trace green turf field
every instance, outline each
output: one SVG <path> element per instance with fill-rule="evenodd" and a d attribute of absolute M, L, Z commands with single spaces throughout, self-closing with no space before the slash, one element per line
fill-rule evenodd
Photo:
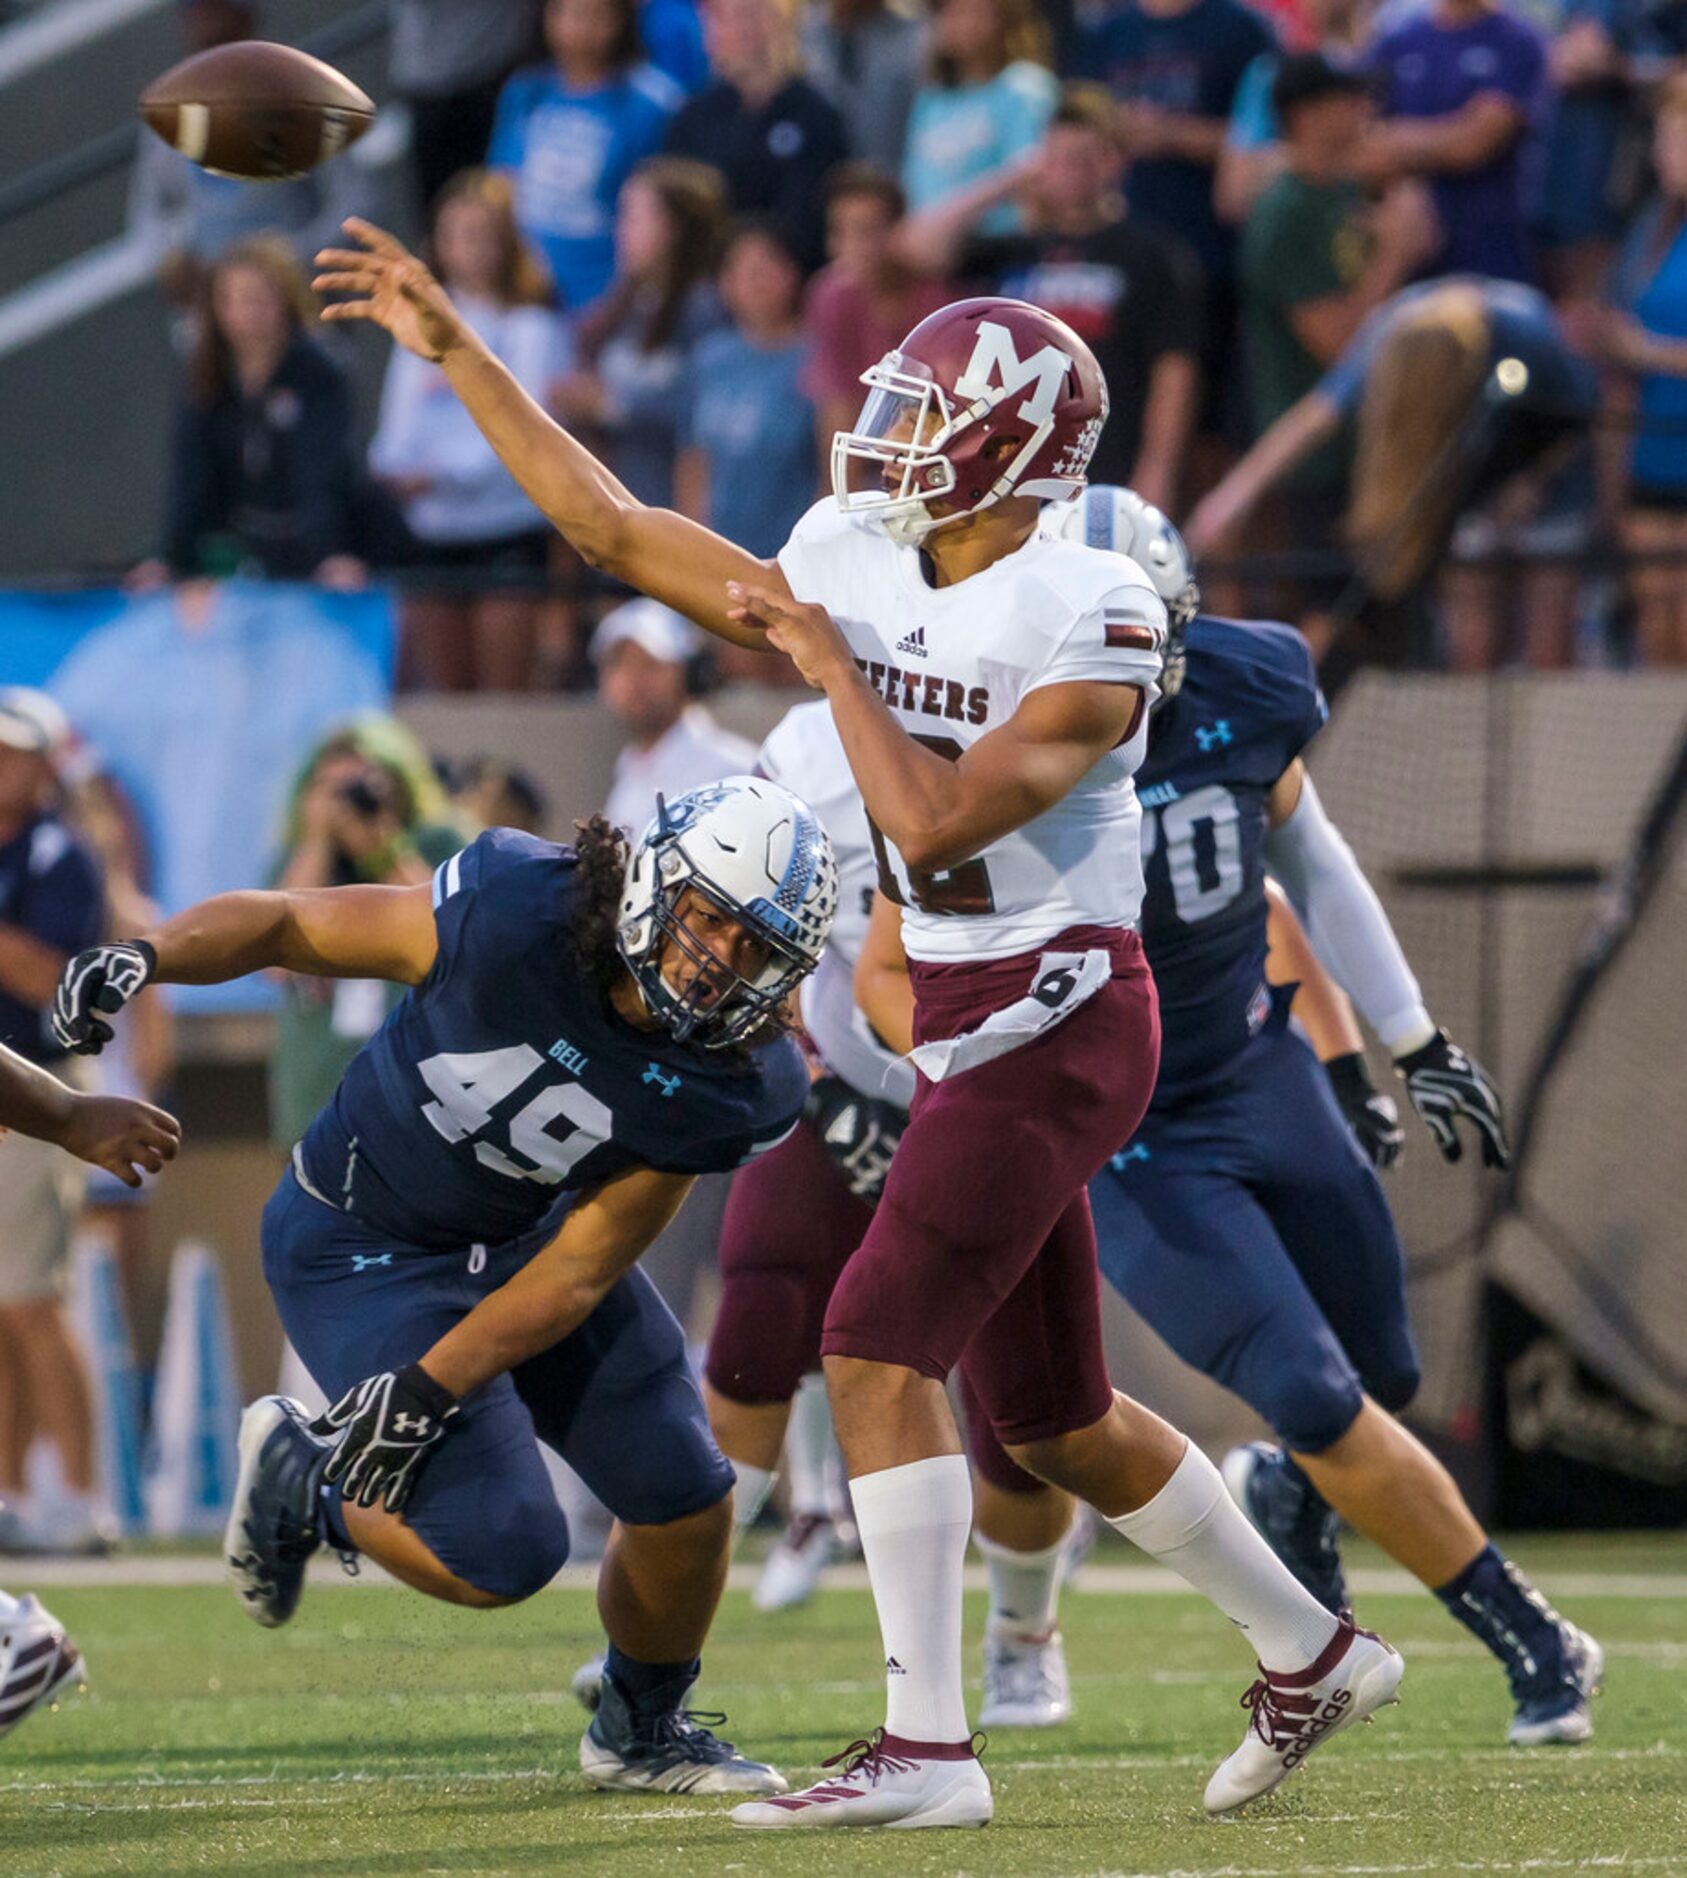
<path fill-rule="evenodd" d="M 1238 1641 L 1194 1598 L 1108 1589 L 1070 1594 L 1064 1619 L 1080 1717 L 1064 1731 L 998 1736 L 986 1754 L 997 1788 L 997 1822 L 984 1833 L 750 1835 L 728 1827 L 725 1802 L 590 1794 L 573 1771 L 581 1718 L 567 1695 L 567 1677 L 592 1638 L 590 1593 L 560 1590 L 494 1617 L 457 1612 L 381 1585 L 313 1585 L 292 1627 L 261 1633 L 220 1589 L 202 1586 L 40 1587 L 87 1654 L 92 1692 L 31 1720 L 0 1745 L 0 1875 L 206 1872 L 267 1878 L 313 1873 L 922 1874 L 1184 1874 L 1194 1877 L 1574 1871 L 1610 1867 L 1687 1875 L 1687 1546 L 1674 1539 L 1520 1543 L 1517 1554 L 1546 1584 L 1571 1582 L 1560 1603 L 1604 1640 L 1611 1655 L 1591 1746 L 1521 1755 L 1504 1748 L 1505 1694 L 1494 1667 L 1425 1596 L 1361 1596 L 1361 1612 L 1407 1654 L 1403 1705 L 1316 1755 L 1280 1794 L 1237 1823 L 1207 1823 L 1199 1807 L 1206 1773 L 1239 1736 L 1248 1664 Z M 806 1611 L 761 1619 L 735 1589 L 724 1606 L 698 1700 L 730 1710 L 734 1738 L 800 1777 L 880 1717 L 874 1625 L 865 1592 L 834 1590 Z M 8 1560 L 8 1588 L 29 1589 L 27 1567 Z M 1109 1582 L 1130 1554 L 1106 1552 Z"/>

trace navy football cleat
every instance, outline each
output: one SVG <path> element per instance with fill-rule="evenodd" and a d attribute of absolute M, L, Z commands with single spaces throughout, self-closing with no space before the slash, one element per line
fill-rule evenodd
<path fill-rule="evenodd" d="M 597 1789 L 706 1795 L 777 1795 L 787 1792 L 787 1782 L 775 1769 L 742 1756 L 733 1745 L 713 1733 L 711 1727 L 725 1722 L 724 1714 L 701 1714 L 678 1706 L 645 1713 L 632 1705 L 611 1675 L 602 1678 L 595 1715 L 580 1744 L 580 1766 L 587 1783 Z"/>
<path fill-rule="evenodd" d="M 1291 1573 L 1313 1597 L 1338 1618 L 1352 1614 L 1339 1551 L 1339 1518 L 1300 1471 L 1291 1467 L 1284 1450 L 1267 1442 L 1253 1442 L 1228 1451 L 1220 1471 L 1230 1494 Z"/>
<path fill-rule="evenodd" d="M 1604 1652 L 1598 1641 L 1563 1619 L 1558 1620 L 1562 1656 L 1556 1664 L 1542 1665 L 1534 1678 L 1512 1680 L 1515 1713 L 1507 1734 L 1510 1745 L 1522 1747 L 1580 1743 L 1592 1737 L 1591 1697 L 1598 1692 L 1604 1669 Z"/>
<path fill-rule="evenodd" d="M 299 1401 L 283 1396 L 260 1397 L 243 1412 L 238 1441 L 239 1469 L 235 1494 L 223 1541 L 230 1580 L 249 1617 L 264 1627 L 278 1627 L 292 1618 L 302 1593 L 307 1562 L 321 1544 L 319 1494 L 323 1468 L 332 1449 L 309 1432 L 307 1412 Z"/>

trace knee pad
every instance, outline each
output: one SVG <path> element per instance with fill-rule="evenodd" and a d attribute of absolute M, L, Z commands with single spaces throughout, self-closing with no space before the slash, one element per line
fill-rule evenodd
<path fill-rule="evenodd" d="M 496 1517 L 478 1522 L 472 1535 L 458 1534 L 451 1545 L 434 1547 L 437 1555 L 458 1576 L 486 1594 L 510 1601 L 522 1601 L 546 1587 L 569 1558 L 570 1536 L 566 1516 L 552 1493 L 519 1494 L 501 1506 Z"/>
<path fill-rule="evenodd" d="M 1364 1392 L 1358 1375 L 1333 1338 L 1320 1345 L 1286 1352 L 1279 1338 L 1267 1334 L 1251 1339 L 1248 1348 L 1216 1378 L 1247 1401 L 1291 1451 L 1317 1454 L 1334 1444 L 1351 1427 L 1363 1404 Z"/>
<path fill-rule="evenodd" d="M 1391 1365 L 1375 1374 L 1367 1374 L 1364 1379 L 1366 1391 L 1382 1408 L 1396 1414 L 1405 1409 L 1416 1396 L 1421 1382 L 1421 1369 L 1415 1351 L 1408 1351 Z"/>

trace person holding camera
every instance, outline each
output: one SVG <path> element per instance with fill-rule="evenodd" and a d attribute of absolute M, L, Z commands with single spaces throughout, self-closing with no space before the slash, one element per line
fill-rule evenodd
<path fill-rule="evenodd" d="M 357 884 L 408 886 L 422 883 L 466 841 L 421 747 L 397 721 L 372 714 L 333 733 L 309 758 L 293 790 L 284 853 L 272 884 L 287 891 Z M 317 978 L 288 973 L 270 1072 L 271 1140 L 288 1152 L 329 1096 L 360 1046 L 380 1027 L 395 994 L 383 981 Z"/>

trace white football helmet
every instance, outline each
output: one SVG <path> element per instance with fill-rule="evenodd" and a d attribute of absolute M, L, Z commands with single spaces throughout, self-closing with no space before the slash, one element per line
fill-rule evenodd
<path fill-rule="evenodd" d="M 1162 699 L 1174 696 L 1182 684 L 1186 668 L 1185 631 L 1200 609 L 1200 596 L 1191 557 L 1183 538 L 1164 513 L 1127 487 L 1092 484 L 1070 503 L 1048 505 L 1044 512 L 1045 525 L 1060 537 L 1127 556 L 1143 569 L 1167 608 L 1169 624 L 1164 670 L 1158 682 Z"/>
<path fill-rule="evenodd" d="M 670 803 L 658 797 L 658 813 L 631 850 L 625 874 L 617 933 L 618 949 L 635 978 L 647 1007 L 679 1040 L 715 1049 L 737 1043 L 763 1023 L 818 962 L 839 903 L 838 874 L 829 838 L 812 810 L 790 791 L 765 778 L 736 775 L 689 792 Z M 767 944 L 769 960 L 753 980 L 737 974 L 720 990 L 720 965 L 677 915 L 685 889 L 694 887 Z M 682 992 L 670 987 L 661 969 L 665 939 L 700 970 Z"/>

